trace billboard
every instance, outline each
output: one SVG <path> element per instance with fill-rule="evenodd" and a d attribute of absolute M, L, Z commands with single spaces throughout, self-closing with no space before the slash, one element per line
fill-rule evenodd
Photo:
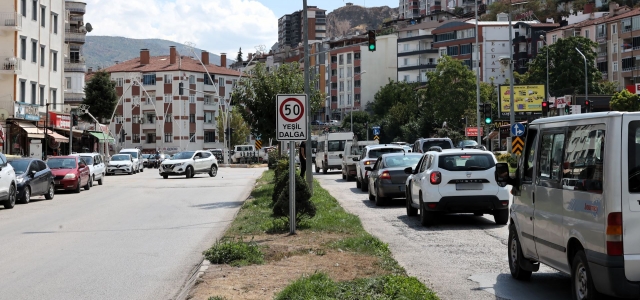
<path fill-rule="evenodd" d="M 544 85 L 514 85 L 514 109 L 515 115 L 526 115 L 541 114 L 542 108 L 542 102 L 545 98 L 546 93 Z M 500 85 L 499 90 L 499 110 L 500 116 L 509 116 L 510 110 L 510 85 Z"/>

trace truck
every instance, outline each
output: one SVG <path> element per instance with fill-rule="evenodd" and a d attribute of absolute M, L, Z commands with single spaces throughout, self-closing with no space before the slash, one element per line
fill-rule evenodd
<path fill-rule="evenodd" d="M 261 163 L 263 161 L 268 161 L 267 153 L 264 151 L 257 150 L 254 145 L 235 145 L 234 150 L 231 160 L 233 164 Z"/>
<path fill-rule="evenodd" d="M 351 181 L 355 179 L 357 174 L 356 165 L 356 161 L 354 160 L 361 156 L 362 150 L 365 146 L 370 145 L 375 145 L 379 144 L 379 140 L 362 141 L 358 141 L 356 136 L 354 139 L 346 144 L 343 154 L 340 154 L 340 158 L 342 159 L 342 179 L 347 181 Z"/>
<path fill-rule="evenodd" d="M 341 171 L 342 167 L 342 160 L 340 156 L 344 151 L 347 142 L 352 141 L 354 137 L 353 132 L 330 132 L 321 134 L 318 138 L 318 146 L 316 155 L 315 170 L 318 174 L 321 170 L 325 174 L 330 170 L 336 169 Z"/>

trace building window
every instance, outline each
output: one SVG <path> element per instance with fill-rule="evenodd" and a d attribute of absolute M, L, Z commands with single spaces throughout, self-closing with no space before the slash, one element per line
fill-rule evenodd
<path fill-rule="evenodd" d="M 204 143 L 215 143 L 216 141 L 215 131 L 205 131 L 204 134 Z"/>
<path fill-rule="evenodd" d="M 531 43 L 528 43 L 527 46 L 527 53 L 530 54 L 531 54 Z"/>
<path fill-rule="evenodd" d="M 344 81 L 340 81 L 339 84 L 339 91 L 342 92 L 344 91 Z"/>
<path fill-rule="evenodd" d="M 166 113 L 165 119 L 165 123 L 172 123 L 172 118 L 173 120 L 172 114 L 168 113 L 167 115 Z"/>
<path fill-rule="evenodd" d="M 631 31 L 631 19 L 629 18 L 622 20 L 621 25 L 623 29 L 622 30 L 623 33 Z"/>
<path fill-rule="evenodd" d="M 189 114 L 189 123 L 195 123 L 196 121 L 196 119 L 195 114 Z"/>
<path fill-rule="evenodd" d="M 124 82 L 123 78 L 116 78 L 115 81 L 116 85 L 114 86 L 118 87 L 122 87 Z"/>
<path fill-rule="evenodd" d="M 66 86 L 67 90 L 70 90 L 72 86 L 71 83 L 71 77 L 67 77 L 65 78 Z"/>
<path fill-rule="evenodd" d="M 552 35 L 552 43 L 555 43 L 557 40 L 557 35 Z"/>
<path fill-rule="evenodd" d="M 195 143 L 196 142 L 195 139 L 195 132 L 194 134 L 193 132 L 189 134 L 189 140 L 191 143 Z"/>
<path fill-rule="evenodd" d="M 405 82 L 409 82 L 410 80 L 410 75 L 404 75 L 404 80 Z"/>
<path fill-rule="evenodd" d="M 123 122 L 123 117 L 119 115 L 117 115 L 114 117 L 116 124 L 122 124 Z"/>
<path fill-rule="evenodd" d="M 361 72 L 361 67 L 359 66 L 355 67 L 354 68 L 354 73 L 356 74 L 360 74 Z"/>
<path fill-rule="evenodd" d="M 339 69 L 339 78 L 344 78 L 344 68 L 342 67 L 340 68 Z"/>
<path fill-rule="evenodd" d="M 211 96 L 209 95 L 204 95 L 204 105 L 213 105 L 213 103 L 211 99 Z"/>
<path fill-rule="evenodd" d="M 590 30 L 585 30 L 585 38 L 590 38 Z"/>
<path fill-rule="evenodd" d="M 197 83 L 195 81 L 195 77 L 194 75 L 190 75 L 189 78 L 189 84 L 193 84 Z"/>
<path fill-rule="evenodd" d="M 351 94 L 347 94 L 347 105 L 351 106 L 352 104 L 351 98 Z"/>
<path fill-rule="evenodd" d="M 132 123 L 136 124 L 140 124 L 141 122 L 141 116 L 139 115 L 133 115 L 132 118 Z"/>
<path fill-rule="evenodd" d="M 339 64 L 342 65 L 344 64 L 344 54 L 340 54 L 339 57 Z"/>
<path fill-rule="evenodd" d="M 337 70 L 333 69 L 332 71 L 331 69 L 331 76 L 337 76 Z"/>
<path fill-rule="evenodd" d="M 618 62 L 613 62 L 612 69 L 614 71 L 618 71 Z"/>
<path fill-rule="evenodd" d="M 204 84 L 207 85 L 213 85 L 213 83 L 210 79 L 208 75 L 208 74 L 205 73 L 204 76 Z"/>
<path fill-rule="evenodd" d="M 617 52 L 618 44 L 616 43 L 614 43 L 612 49 L 612 53 L 617 53 L 618 51 Z"/>
<path fill-rule="evenodd" d="M 360 88 L 361 86 L 361 82 L 360 80 L 356 80 L 354 83 L 355 88 Z"/>
<path fill-rule="evenodd" d="M 140 134 L 135 133 L 135 134 L 132 135 L 132 142 L 135 143 L 140 143 Z"/>
<path fill-rule="evenodd" d="M 45 52 L 46 46 L 42 45 L 41 44 L 40 51 L 40 63 L 41 67 L 44 67 L 45 65 Z"/>
<path fill-rule="evenodd" d="M 339 106 L 343 106 L 344 104 L 344 96 L 345 95 L 341 94 L 339 96 Z"/>
<path fill-rule="evenodd" d="M 356 60 L 360 60 L 361 56 L 361 53 L 360 52 L 356 52 L 355 54 L 354 52 L 354 59 Z"/>
<path fill-rule="evenodd" d="M 20 38 L 20 42 L 21 50 L 20 48 L 21 54 L 21 58 L 24 60 L 26 60 L 27 52 L 27 44 L 26 37 L 21 36 Z"/>
<path fill-rule="evenodd" d="M 58 34 L 58 15 L 52 13 L 52 30 L 54 34 Z"/>
<path fill-rule="evenodd" d="M 225 78 L 223 77 L 218 77 L 218 86 L 221 87 L 225 87 Z"/>
<path fill-rule="evenodd" d="M 612 34 L 617 34 L 617 24 L 613 24 L 611 25 L 612 29 Z"/>
<path fill-rule="evenodd" d="M 172 133 L 165 133 L 164 140 L 164 142 L 173 142 L 173 140 Z"/>
<path fill-rule="evenodd" d="M 51 91 L 51 101 L 49 102 L 53 103 L 53 109 L 55 110 L 57 107 L 57 90 L 55 89 L 50 89 Z"/>
<path fill-rule="evenodd" d="M 172 95 L 170 94 L 164 94 L 164 102 L 167 103 L 171 103 L 172 101 Z"/>
<path fill-rule="evenodd" d="M 41 6 L 41 27 L 45 27 L 46 25 L 45 20 L 46 20 L 45 16 L 46 12 L 46 8 L 45 6 Z"/>
<path fill-rule="evenodd" d="M 460 48 L 460 53 L 461 55 L 470 54 L 472 50 L 472 46 L 471 44 L 467 44 L 465 45 L 461 45 Z"/>
<path fill-rule="evenodd" d="M 172 76 L 169 74 L 165 74 L 164 77 L 164 83 L 167 84 L 171 84 L 172 82 Z"/>
<path fill-rule="evenodd" d="M 347 78 L 351 78 L 352 76 L 352 69 L 351 67 L 347 67 Z"/>
<path fill-rule="evenodd" d="M 204 122 L 208 124 L 213 124 L 214 116 L 214 112 L 209 111 L 205 111 L 204 114 Z"/>
<path fill-rule="evenodd" d="M 143 75 L 143 80 L 142 84 L 145 85 L 156 85 L 156 74 L 154 73 L 152 74 L 147 74 Z"/>
<path fill-rule="evenodd" d="M 45 105 L 45 86 L 41 85 L 40 88 L 40 92 L 39 96 L 40 100 L 40 105 L 43 106 Z"/>
<path fill-rule="evenodd" d="M 409 59 L 408 58 L 404 58 L 403 62 L 403 66 L 407 66 L 409 63 Z"/>
<path fill-rule="evenodd" d="M 331 83 L 331 88 L 332 90 L 336 90 L 337 88 L 337 84 L 338 83 L 335 82 Z"/>
<path fill-rule="evenodd" d="M 352 89 L 352 83 L 349 79 L 349 81 L 347 81 L 347 91 L 351 91 Z"/>
<path fill-rule="evenodd" d="M 149 143 L 155 143 L 156 141 L 156 133 L 147 133 L 146 136 L 147 137 L 146 142 Z"/>
<path fill-rule="evenodd" d="M 27 7 L 26 0 L 21 0 L 21 12 L 23 17 L 27 17 Z"/>
<path fill-rule="evenodd" d="M 37 92 L 37 83 L 35 82 L 31 82 L 31 104 L 37 104 L 36 100 Z"/>
<path fill-rule="evenodd" d="M 38 1 L 37 0 L 33 0 L 32 3 L 33 4 L 32 11 L 32 20 L 37 21 L 38 7 L 37 9 L 38 3 Z"/>
<path fill-rule="evenodd" d="M 360 103 L 361 95 L 359 94 L 355 94 L 355 101 L 356 103 Z"/>
<path fill-rule="evenodd" d="M 347 64 L 351 64 L 352 62 L 352 55 L 353 54 L 349 53 L 347 55 Z"/>
<path fill-rule="evenodd" d="M 57 53 L 56 51 L 52 51 L 52 68 L 55 73 L 57 70 Z"/>
<path fill-rule="evenodd" d="M 195 98 L 195 94 L 189 94 L 188 99 L 189 103 L 196 103 Z"/>
<path fill-rule="evenodd" d="M 155 123 L 156 115 L 155 113 L 147 113 L 146 116 L 146 122 L 150 124 L 154 124 Z"/>
<path fill-rule="evenodd" d="M 38 43 L 37 40 L 32 39 L 32 61 L 33 63 L 37 63 L 37 47 Z"/>
<path fill-rule="evenodd" d="M 20 102 L 26 103 L 26 82 L 25 80 L 21 80 L 20 83 Z"/>
<path fill-rule="evenodd" d="M 447 49 L 447 55 L 449 56 L 453 56 L 458 55 L 459 52 L 457 51 L 459 50 L 458 46 L 448 46 Z"/>

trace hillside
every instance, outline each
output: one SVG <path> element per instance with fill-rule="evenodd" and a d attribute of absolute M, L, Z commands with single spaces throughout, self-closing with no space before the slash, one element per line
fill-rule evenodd
<path fill-rule="evenodd" d="M 377 29 L 381 26 L 384 19 L 398 14 L 398 9 L 386 6 L 378 7 L 370 7 L 366 8 L 358 5 L 349 5 L 338 8 L 327 15 L 327 37 L 336 37 L 344 35 L 349 35 L 358 32 L 362 34 L 369 30 Z"/>
<path fill-rule="evenodd" d="M 121 37 L 105 36 L 95 36 L 87 35 L 83 51 L 87 67 L 91 67 L 95 69 L 108 67 L 116 63 L 114 61 L 125 61 L 139 56 L 140 50 L 144 48 L 149 49 L 152 56 L 165 55 L 169 55 L 169 46 L 175 46 L 180 54 L 192 56 L 193 54 L 185 48 L 183 44 L 161 39 L 133 39 Z M 209 61 L 213 64 L 220 64 L 220 56 L 211 52 Z M 202 50 L 195 49 L 198 56 Z M 233 60 L 228 60 L 228 64 L 232 64 Z"/>

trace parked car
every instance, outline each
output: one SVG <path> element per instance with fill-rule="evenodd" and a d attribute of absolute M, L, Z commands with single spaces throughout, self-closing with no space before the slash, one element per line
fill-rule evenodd
<path fill-rule="evenodd" d="M 368 185 L 369 200 L 375 201 L 376 206 L 380 206 L 392 199 L 406 196 L 405 188 L 405 184 L 408 174 L 403 171 L 406 167 L 415 168 L 418 162 L 422 158 L 422 154 L 416 153 L 393 153 L 389 154 L 384 154 L 378 158 L 374 165 L 365 167 L 365 170 L 370 171 Z"/>
<path fill-rule="evenodd" d="M 131 154 L 125 153 L 127 154 L 118 154 L 114 155 L 108 163 L 106 170 L 106 175 L 125 174 L 132 175 L 134 171 L 134 165 L 133 167 L 134 162 L 133 158 Z"/>
<path fill-rule="evenodd" d="M 78 156 L 53 156 L 48 158 L 47 163 L 53 174 L 54 178 L 55 189 L 72 190 L 76 193 L 80 193 L 82 186 L 86 190 L 91 189 L 90 180 L 90 170 L 84 159 Z"/>
<path fill-rule="evenodd" d="M 7 158 L 4 154 L 0 153 L 0 202 L 4 207 L 6 209 L 11 209 L 15 206 L 17 193 L 17 188 L 16 177 L 15 172 L 12 166 L 8 163 Z"/>
<path fill-rule="evenodd" d="M 627 299 L 640 299 L 640 239 L 638 234 L 640 227 L 640 113 L 607 111 L 600 113 L 589 113 L 537 119 L 527 125 L 524 149 L 512 179 L 508 163 L 498 163 L 495 172 L 496 181 L 501 185 L 511 184 L 513 198 L 510 209 L 510 221 L 507 245 L 507 257 L 512 277 L 519 280 L 526 280 L 544 264 L 571 276 L 572 299 L 602 299 L 604 295 Z"/>
<path fill-rule="evenodd" d="M 142 162 L 142 154 L 140 149 L 135 148 L 132 148 L 128 149 L 124 149 L 120 150 L 119 154 L 129 154 L 131 155 L 133 159 L 133 163 L 134 173 L 143 172 L 144 172 L 144 168 Z"/>
<path fill-rule="evenodd" d="M 217 158 L 209 151 L 197 150 L 199 151 L 186 151 L 175 154 L 172 159 L 164 160 L 159 169 L 159 173 L 165 180 L 170 176 L 179 176 L 184 175 L 188 178 L 192 178 L 197 174 L 207 173 L 210 177 L 214 177 L 217 175 L 218 167 Z"/>
<path fill-rule="evenodd" d="M 430 151 L 424 154 L 425 157 L 417 167 L 404 169 L 407 174 L 413 174 L 411 185 L 407 187 L 407 215 L 415 216 L 419 209 L 421 225 L 428 226 L 437 223 L 437 218 L 446 213 L 473 213 L 478 216 L 485 214 L 493 214 L 495 223 L 502 225 L 507 223 L 509 219 L 509 189 L 497 185 L 494 174 L 496 166 L 496 159 L 492 152 L 475 149 L 449 149 L 438 151 Z"/>
<path fill-rule="evenodd" d="M 70 156 L 78 156 L 84 159 L 90 170 L 91 180 L 89 185 L 93 186 L 93 182 L 97 180 L 99 185 L 103 185 L 103 181 L 106 174 L 106 167 L 103 160 L 102 155 L 98 153 L 82 153 L 80 154 L 73 154 Z"/>
<path fill-rule="evenodd" d="M 379 145 L 371 145 L 367 146 L 363 149 L 361 154 L 359 158 L 357 158 L 356 171 L 356 187 L 361 189 L 361 191 L 368 191 L 368 171 L 364 168 L 368 166 L 373 166 L 377 159 L 384 154 L 389 153 L 405 153 L 404 147 L 399 145 L 383 144 Z"/>
<path fill-rule="evenodd" d="M 44 161 L 30 158 L 12 160 L 9 164 L 13 167 L 16 177 L 17 193 L 17 198 L 22 203 L 26 204 L 30 202 L 32 196 L 44 195 L 47 200 L 50 200 L 54 198 L 54 194 L 55 186 L 53 174 L 51 170 Z"/>
<path fill-rule="evenodd" d="M 148 164 L 151 157 L 155 155 L 149 154 L 142 154 L 142 162 L 143 168 L 148 167 Z"/>

